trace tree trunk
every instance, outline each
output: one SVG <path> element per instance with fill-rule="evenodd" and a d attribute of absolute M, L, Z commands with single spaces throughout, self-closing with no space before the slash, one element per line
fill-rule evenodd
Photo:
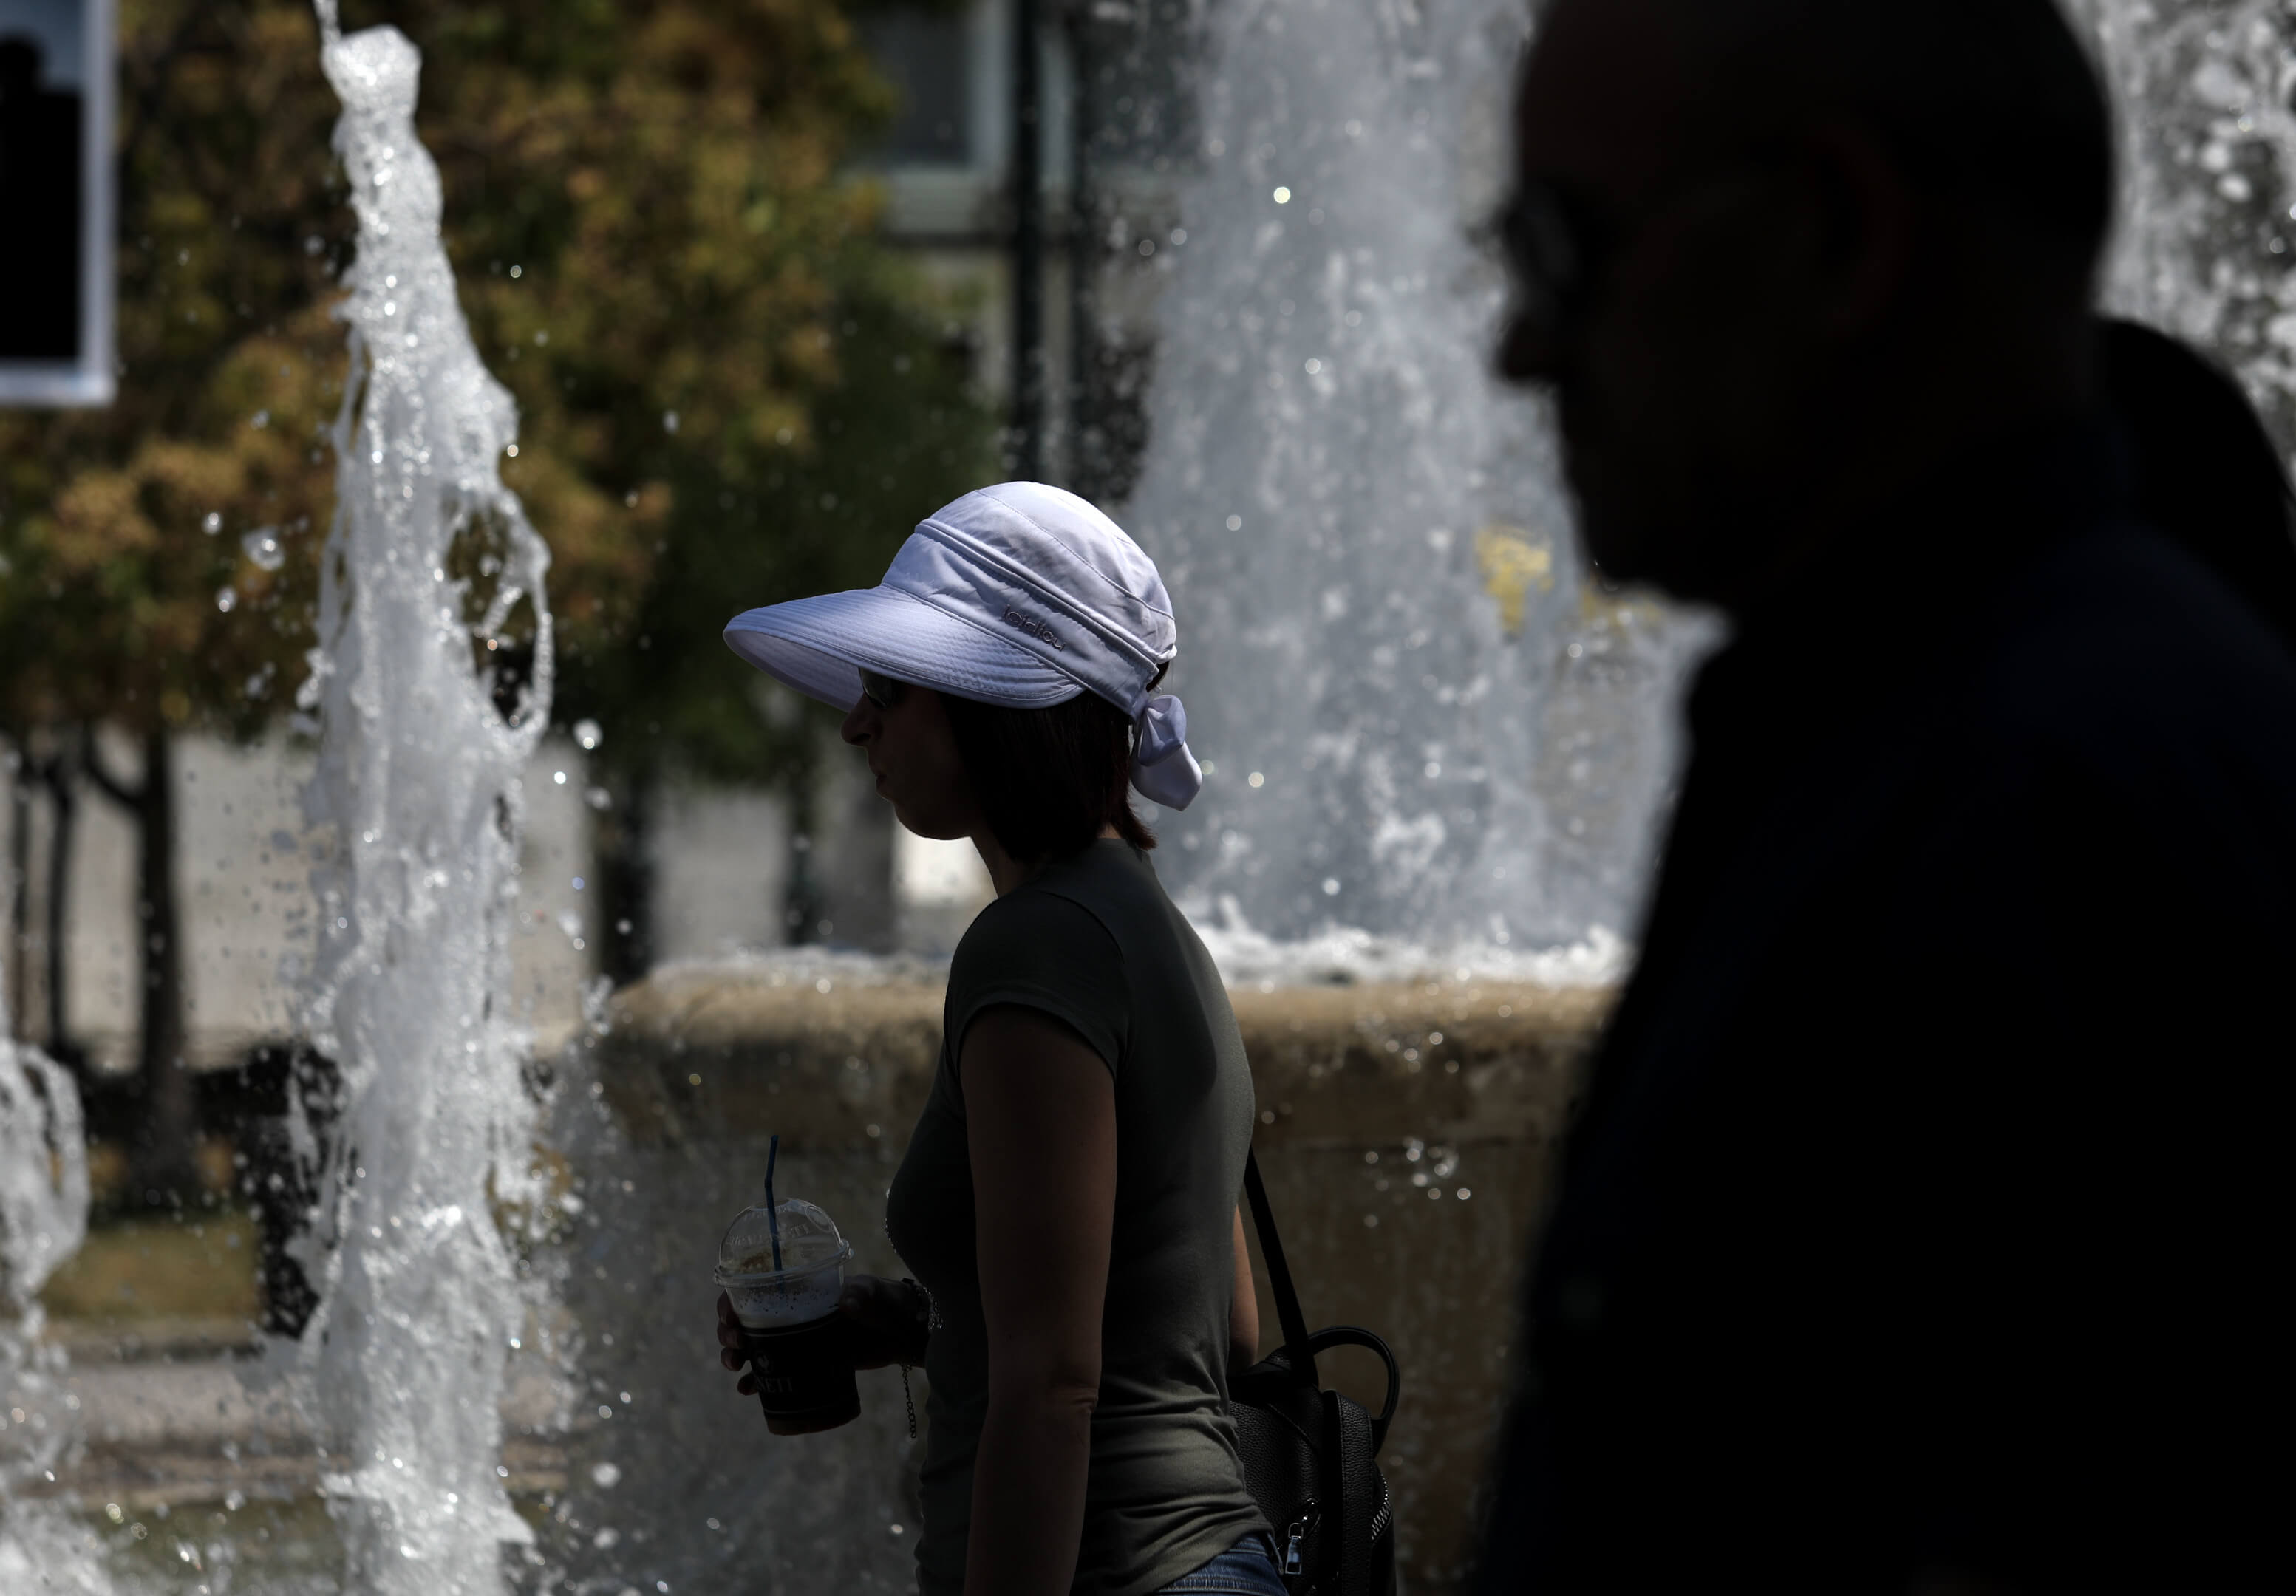
<path fill-rule="evenodd" d="M 62 746 L 45 765 L 44 773 L 50 795 L 52 815 L 45 912 L 46 1050 L 51 1058 L 74 1070 L 86 1094 L 85 1053 L 71 1034 L 69 1020 L 69 945 L 71 863 L 76 837 L 78 790 L 72 759 Z"/>
<path fill-rule="evenodd" d="M 20 1041 L 29 1036 L 27 990 L 29 958 L 30 785 L 37 777 L 32 763 L 20 746 L 15 747 L 9 766 L 10 806 L 9 902 L 6 928 L 7 949 L 6 990 L 0 996 L 0 1007 L 7 1016 L 8 1035 Z"/>
<path fill-rule="evenodd" d="M 611 807 L 599 814 L 593 829 L 593 869 L 601 895 L 601 970 L 617 987 L 643 978 L 650 969 L 655 954 L 652 913 L 653 863 L 651 848 L 658 783 L 648 772 L 602 773 L 611 798 Z"/>
<path fill-rule="evenodd" d="M 144 942 L 139 1068 L 144 1088 L 144 1129 L 141 1138 L 139 1178 L 144 1189 L 189 1200 L 198 1195 L 196 1101 L 185 1052 L 185 1019 L 179 908 L 176 888 L 176 813 L 172 742 L 165 730 L 153 730 L 144 738 L 144 775 L 138 810 L 142 882 L 139 906 Z"/>
<path fill-rule="evenodd" d="M 167 731 L 156 727 L 144 734 L 144 780 L 133 788 L 106 772 L 98 744 L 91 735 L 83 743 L 83 768 L 98 788 L 135 816 L 138 831 L 141 993 L 137 1079 L 138 1129 L 132 1143 L 133 1186 L 149 1205 L 192 1200 L 200 1194 L 196 1161 L 197 1102 L 187 1061 L 179 904 L 175 886 L 176 832 L 172 741 Z"/>

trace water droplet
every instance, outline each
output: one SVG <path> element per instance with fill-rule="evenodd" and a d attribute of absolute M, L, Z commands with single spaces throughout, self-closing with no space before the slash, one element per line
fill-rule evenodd
<path fill-rule="evenodd" d="M 1185 227 L 1175 227 L 1169 232 L 1169 241 L 1175 246 L 1183 246 L 1187 242 L 1189 235 Z"/>
<path fill-rule="evenodd" d="M 601 1461 L 594 1466 L 591 1471 L 592 1477 L 596 1486 L 603 1489 L 610 1489 L 618 1484 L 621 1477 L 621 1471 L 617 1465 L 610 1461 Z"/>
<path fill-rule="evenodd" d="M 238 601 L 238 596 L 233 588 L 227 585 L 217 592 L 215 602 L 219 611 L 229 614 L 235 607 Z"/>
<path fill-rule="evenodd" d="M 1287 204 L 1292 198 L 1292 191 L 1286 186 L 1278 186 L 1273 192 L 1272 197 L 1275 203 L 1281 205 Z"/>
<path fill-rule="evenodd" d="M 222 518 L 218 512 L 210 512 L 204 516 L 201 522 L 201 529 L 207 535 L 213 536 L 219 532 L 222 523 Z"/>
<path fill-rule="evenodd" d="M 663 429 L 667 434 L 676 435 L 679 428 L 679 413 L 674 409 L 664 411 L 662 421 Z"/>
<path fill-rule="evenodd" d="M 509 269 L 509 275 L 515 280 L 522 275 L 522 266 L 514 263 Z"/>
<path fill-rule="evenodd" d="M 512 443 L 506 446 L 506 453 L 508 456 L 514 458 L 519 455 L 519 445 Z"/>
<path fill-rule="evenodd" d="M 554 773 L 554 784 L 562 786 L 565 785 L 568 778 L 566 773 L 562 770 Z"/>
<path fill-rule="evenodd" d="M 1322 881 L 1322 889 L 1326 896 L 1334 896 L 1338 895 L 1341 889 L 1341 884 L 1336 878 L 1327 877 Z"/>
<path fill-rule="evenodd" d="M 1255 771 L 1249 773 L 1247 777 L 1247 782 L 1250 787 L 1256 790 L 1263 787 L 1266 780 L 1263 773 Z"/>
<path fill-rule="evenodd" d="M 1232 532 L 1240 531 L 1242 526 L 1242 517 L 1239 514 L 1231 513 L 1226 520 L 1225 523 L 1226 529 Z"/>
<path fill-rule="evenodd" d="M 250 425 L 258 430 L 266 428 L 271 416 L 267 409 L 260 409 L 250 419 Z"/>
<path fill-rule="evenodd" d="M 602 728 L 594 719 L 585 718 L 577 722 L 573 729 L 574 737 L 581 748 L 586 751 L 595 749 L 603 741 Z"/>
<path fill-rule="evenodd" d="M 1306 373 L 1312 376 L 1320 373 L 1323 368 L 1323 364 L 1319 358 L 1310 358 L 1305 361 L 1303 368 Z"/>
<path fill-rule="evenodd" d="M 263 527 L 242 536 L 242 551 L 250 561 L 261 570 L 270 572 L 278 570 L 284 562 L 284 551 L 275 527 Z"/>

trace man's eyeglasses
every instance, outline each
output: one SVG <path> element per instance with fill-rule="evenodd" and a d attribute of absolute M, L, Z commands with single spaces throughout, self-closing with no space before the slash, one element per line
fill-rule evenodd
<path fill-rule="evenodd" d="M 898 704 L 906 690 L 905 683 L 865 667 L 858 671 L 864 696 L 881 711 L 889 711 Z"/>
<path fill-rule="evenodd" d="M 1629 211 L 1620 214 L 1538 177 L 1523 179 L 1494 223 L 1513 275 L 1521 314 L 1554 333 L 1582 319 L 1619 259 L 1653 225 L 1695 226 L 1734 205 L 1776 176 L 1784 159 L 1774 153 L 1758 152 L 1718 170 L 1710 167 L 1668 184 Z"/>
<path fill-rule="evenodd" d="M 1618 232 L 1594 206 L 1544 181 L 1530 178 L 1521 184 L 1497 218 L 1496 230 L 1513 273 L 1525 311 L 1553 324 L 1574 319 L 1584 311 L 1590 289 L 1601 277 L 1618 242 Z"/>

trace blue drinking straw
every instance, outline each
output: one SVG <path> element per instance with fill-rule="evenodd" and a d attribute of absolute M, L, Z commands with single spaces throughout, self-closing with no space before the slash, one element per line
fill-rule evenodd
<path fill-rule="evenodd" d="M 778 1272 L 782 1267 L 777 1215 L 773 1189 L 774 1172 L 777 1156 L 779 1137 L 776 1133 L 769 1138 L 768 1161 L 765 1177 L 765 1187 L 775 1269 Z"/>

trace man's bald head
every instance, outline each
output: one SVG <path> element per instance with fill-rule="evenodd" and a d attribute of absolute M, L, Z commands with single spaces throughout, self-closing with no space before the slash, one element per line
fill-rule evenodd
<path fill-rule="evenodd" d="M 1837 523 L 1905 485 L 1974 436 L 2074 408 L 2084 383 L 2087 298 L 2112 208 L 2112 156 L 2105 102 L 2092 66 L 2051 0 L 1552 0 L 1527 61 L 1517 127 L 1520 179 L 1506 237 L 1520 293 L 1500 360 L 1509 375 L 1549 386 L 1557 399 L 1567 466 L 1593 555 L 1612 575 L 1733 605 L 1750 602 Z"/>
<path fill-rule="evenodd" d="M 2113 195 L 2112 135 L 2106 102 L 2094 66 L 2054 0 L 1655 0 L 1692 71 L 1701 119 L 1717 134 L 1759 141 L 1781 138 L 1829 120 L 1867 127 L 1924 197 L 1993 212 L 2083 279 L 2092 271 L 2110 222 Z"/>

